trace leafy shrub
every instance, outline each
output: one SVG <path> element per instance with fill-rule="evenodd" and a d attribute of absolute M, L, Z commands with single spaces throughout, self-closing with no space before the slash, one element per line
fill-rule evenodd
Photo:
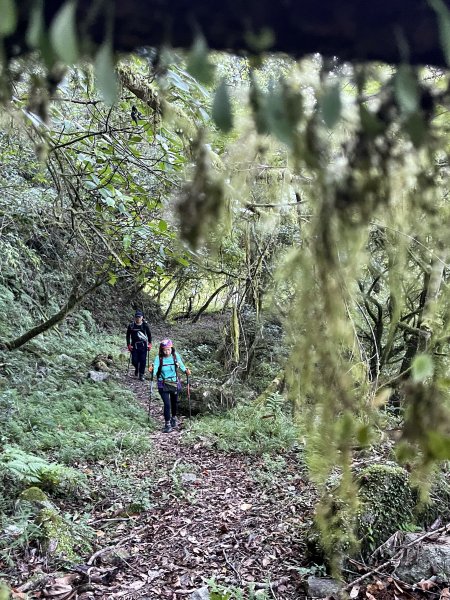
<path fill-rule="evenodd" d="M 43 489 L 51 491 L 64 489 L 66 492 L 85 487 L 86 483 L 85 476 L 78 471 L 55 463 L 50 463 L 44 459 L 34 455 L 29 454 L 17 447 L 6 445 L 0 458 L 0 465 L 1 471 L 4 475 L 15 481 L 22 487 L 27 487 L 31 485 L 37 485 Z"/>
<path fill-rule="evenodd" d="M 112 336 L 78 335 L 65 337 L 63 352 L 54 353 L 62 346 L 55 331 L 39 337 L 39 345 L 35 339 L 36 351 L 32 341 L 14 355 L 0 352 L 0 362 L 8 362 L 10 370 L 8 389 L 0 390 L 0 407 L 5 407 L 0 422 L 0 433 L 4 442 L 21 447 L 26 452 L 39 454 L 47 453 L 56 461 L 71 464 L 81 461 L 106 459 L 119 451 L 123 454 L 138 453 L 149 447 L 147 415 L 138 404 L 131 392 L 126 391 L 112 380 L 99 384 L 85 378 L 94 357 L 102 350 L 108 355 L 111 346 L 113 355 L 120 342 Z"/>
<path fill-rule="evenodd" d="M 194 441 L 198 435 L 209 437 L 219 449 L 230 451 L 238 451 L 252 453 L 262 453 L 288 449 L 292 447 L 297 441 L 297 432 L 290 416 L 290 406 L 286 406 L 288 402 L 278 393 L 272 395 L 264 406 L 252 404 L 241 404 L 221 416 L 205 417 L 194 423 L 187 437 L 187 441 Z"/>

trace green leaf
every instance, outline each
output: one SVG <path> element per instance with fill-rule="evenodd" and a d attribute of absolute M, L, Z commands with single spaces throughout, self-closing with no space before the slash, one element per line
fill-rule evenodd
<path fill-rule="evenodd" d="M 289 86 L 282 79 L 275 85 L 272 81 L 265 99 L 258 101 L 262 110 L 259 114 L 259 122 L 256 118 L 257 114 L 255 111 L 255 120 L 257 124 L 258 132 L 261 132 L 264 125 L 264 118 L 270 132 L 283 142 L 291 146 L 293 145 L 297 125 L 303 113 L 302 102 L 302 98 L 300 94 Z M 257 89 L 254 87 L 252 99 L 253 101 L 253 106 L 257 106 Z"/>
<path fill-rule="evenodd" d="M 303 98 L 301 93 L 284 82 L 282 82 L 282 93 L 284 105 L 284 110 L 288 123 L 292 126 L 293 130 L 297 125 L 303 114 Z"/>
<path fill-rule="evenodd" d="M 189 261 L 181 257 L 175 257 L 175 260 L 180 264 L 183 266 L 189 266 Z"/>
<path fill-rule="evenodd" d="M 110 272 L 108 273 L 109 277 L 108 283 L 113 286 L 117 281 L 117 275 L 114 273 Z"/>
<path fill-rule="evenodd" d="M 14 33 L 17 23 L 17 13 L 15 4 L 14 0 L 0 0 L 0 12 L 1 16 L 0 21 L 0 36 L 4 37 Z"/>
<path fill-rule="evenodd" d="M 333 129 L 341 117 L 342 106 L 339 83 L 337 83 L 332 85 L 325 91 L 320 100 L 320 107 L 323 119 L 328 129 Z"/>
<path fill-rule="evenodd" d="M 219 129 L 225 133 L 227 133 L 231 131 L 233 127 L 233 117 L 231 103 L 228 92 L 226 83 L 223 78 L 216 91 L 213 103 L 212 112 L 212 118 Z"/>
<path fill-rule="evenodd" d="M 177 89 L 182 90 L 180 91 L 188 92 L 190 91 L 190 87 L 177 73 L 172 70 L 167 73 L 167 79 L 169 79 Z"/>
<path fill-rule="evenodd" d="M 429 5 L 434 9 L 437 15 L 439 32 L 440 42 L 447 65 L 450 66 L 450 12 L 445 4 L 442 0 L 428 0 Z"/>
<path fill-rule="evenodd" d="M 79 55 L 76 28 L 76 5 L 74 1 L 70 0 L 62 6 L 56 15 L 50 27 L 50 39 L 57 56 L 67 64 L 72 64 L 76 62 Z"/>
<path fill-rule="evenodd" d="M 26 39 L 27 45 L 31 48 L 36 48 L 40 46 L 41 40 L 44 33 L 44 29 L 43 10 L 42 1 L 37 1 L 33 6 L 31 10 L 28 26 L 26 34 Z"/>
<path fill-rule="evenodd" d="M 385 130 L 385 126 L 379 118 L 373 113 L 363 105 L 360 105 L 360 118 L 361 126 L 363 130 L 370 138 L 374 138 Z"/>
<path fill-rule="evenodd" d="M 416 148 L 420 148 L 426 140 L 428 131 L 427 126 L 425 120 L 420 112 L 415 112 L 408 117 L 403 126 L 404 130 L 408 133 L 413 144 Z"/>
<path fill-rule="evenodd" d="M 209 62 L 208 57 L 208 49 L 204 36 L 198 35 L 197 36 L 187 58 L 187 71 L 200 82 L 206 85 L 210 84 L 213 82 L 215 70 L 215 65 Z"/>
<path fill-rule="evenodd" d="M 125 250 L 128 250 L 130 248 L 132 239 L 131 237 L 132 236 L 128 234 L 123 237 L 123 246 Z"/>
<path fill-rule="evenodd" d="M 284 105 L 280 87 L 280 85 L 271 83 L 267 97 L 266 105 L 267 115 L 267 119 L 270 132 L 274 134 L 277 138 L 286 143 L 290 143 L 292 136 L 292 129 L 285 116 Z"/>
<path fill-rule="evenodd" d="M 158 227 L 161 232 L 165 232 L 167 229 L 167 222 L 164 220 L 160 220 L 158 224 Z"/>
<path fill-rule="evenodd" d="M 253 72 L 250 73 L 250 86 L 249 99 L 257 132 L 260 134 L 264 134 L 269 132 L 268 118 L 267 97 L 261 90 L 254 76 Z"/>
<path fill-rule="evenodd" d="M 117 101 L 118 91 L 117 79 L 115 70 L 111 43 L 107 41 L 100 48 L 95 58 L 94 67 L 97 84 L 102 94 L 105 103 L 111 106 Z"/>
<path fill-rule="evenodd" d="M 432 376 L 434 372 L 434 366 L 432 358 L 426 354 L 418 354 L 414 359 L 412 363 L 412 374 L 414 382 L 422 382 L 426 379 Z"/>
<path fill-rule="evenodd" d="M 366 425 L 361 425 L 357 431 L 357 439 L 359 444 L 363 447 L 368 445 L 370 441 L 370 429 L 369 425 L 365 424 Z"/>
<path fill-rule="evenodd" d="M 401 65 L 398 68 L 394 81 L 394 89 L 396 98 L 399 106 L 402 113 L 409 115 L 417 111 L 419 104 L 419 95 L 417 78 L 412 68 L 408 65 Z"/>

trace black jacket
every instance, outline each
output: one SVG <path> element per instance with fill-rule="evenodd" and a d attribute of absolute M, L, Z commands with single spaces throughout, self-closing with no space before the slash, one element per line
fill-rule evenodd
<path fill-rule="evenodd" d="M 148 323 L 144 321 L 139 325 L 134 321 L 128 325 L 126 335 L 126 339 L 127 347 L 130 343 L 135 347 L 137 343 L 141 342 L 148 343 L 152 343 L 152 338 L 150 329 Z M 147 340 L 141 336 L 146 336 Z"/>

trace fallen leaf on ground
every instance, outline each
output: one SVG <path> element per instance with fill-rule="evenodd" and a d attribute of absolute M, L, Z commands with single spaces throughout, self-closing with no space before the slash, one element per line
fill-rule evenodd
<path fill-rule="evenodd" d="M 141 580 L 138 580 L 128 584 L 128 587 L 134 590 L 138 590 L 142 588 L 145 584 L 145 582 Z"/>
<path fill-rule="evenodd" d="M 430 579 L 424 580 L 426 579 L 421 579 L 417 584 L 418 587 L 424 591 L 428 591 L 432 589 L 434 587 L 436 587 L 436 582 Z"/>

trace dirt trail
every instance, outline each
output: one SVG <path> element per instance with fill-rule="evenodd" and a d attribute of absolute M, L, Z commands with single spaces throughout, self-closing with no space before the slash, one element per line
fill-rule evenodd
<path fill-rule="evenodd" d="M 111 523 L 105 546 L 123 549 L 124 553 L 113 581 L 105 586 L 95 586 L 95 597 L 110 598 L 183 598 L 204 585 L 206 580 L 214 578 L 219 585 L 245 587 L 253 581 L 257 589 L 267 590 L 268 597 L 284 600 L 303 597 L 299 568 L 303 565 L 305 549 L 301 539 L 301 529 L 304 519 L 309 519 L 313 500 L 303 477 L 297 454 L 292 452 L 283 456 L 286 463 L 281 473 L 274 474 L 267 470 L 261 457 L 224 453 L 217 450 L 204 438 L 189 446 L 182 443 L 190 421 L 182 417 L 180 429 L 168 434 L 162 433 L 162 402 L 154 391 L 150 414 L 159 426 L 151 435 L 154 449 L 150 465 L 141 464 L 141 476 L 156 477 L 151 509 L 123 522 Z M 147 407 L 149 384 L 130 377 L 123 380 L 135 393 L 143 405 Z M 106 552 L 100 551 L 91 562 L 101 570 Z M 90 594 L 79 598 L 94 597 Z"/>

